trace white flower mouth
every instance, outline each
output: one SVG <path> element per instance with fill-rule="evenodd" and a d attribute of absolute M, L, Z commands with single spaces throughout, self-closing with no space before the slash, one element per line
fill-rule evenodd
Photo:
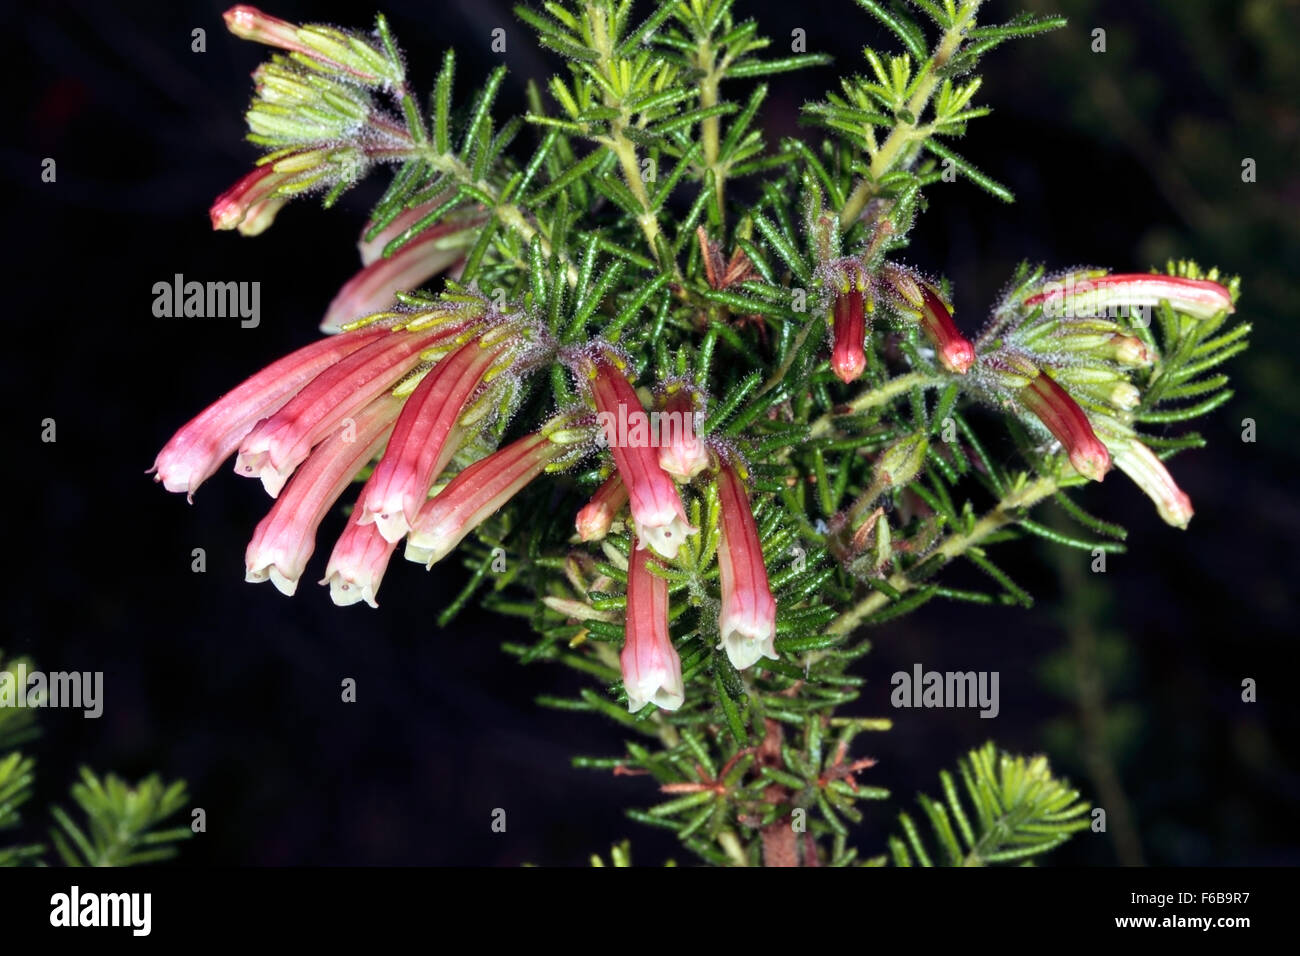
<path fill-rule="evenodd" d="M 414 529 L 407 538 L 404 555 L 407 560 L 423 564 L 429 569 L 452 551 L 463 537 L 448 533 L 444 528 L 434 528 L 427 530 Z"/>
<path fill-rule="evenodd" d="M 681 516 L 673 515 L 667 523 L 653 525 L 636 522 L 636 533 L 639 547 L 648 547 L 658 555 L 668 560 L 674 560 L 687 535 L 696 533 L 697 529 L 693 528 Z"/>
<path fill-rule="evenodd" d="M 642 676 L 633 684 L 625 684 L 628 700 L 629 711 L 634 713 L 640 710 L 648 703 L 653 703 L 661 709 L 672 711 L 681 707 L 685 699 L 684 688 L 680 674 L 672 673 L 667 668 L 655 670 Z"/>
<path fill-rule="evenodd" d="M 251 566 L 246 570 L 245 581 L 249 583 L 261 583 L 269 580 L 279 592 L 286 596 L 292 596 L 296 593 L 299 577 L 284 574 L 278 565 L 272 562 L 255 568 Z"/>
<path fill-rule="evenodd" d="M 363 601 L 374 609 L 378 607 L 375 597 L 375 589 L 368 583 L 364 583 L 345 576 L 339 572 L 334 572 L 323 583 L 329 583 L 331 599 L 336 606 L 349 606 Z"/>
<path fill-rule="evenodd" d="M 775 622 L 765 627 L 759 626 L 758 622 L 742 620 L 732 616 L 724 616 L 720 628 L 722 636 L 719 646 L 723 648 L 733 666 L 739 670 L 744 670 L 764 658 L 776 660 L 778 656 L 774 648 Z"/>
<path fill-rule="evenodd" d="M 357 519 L 360 525 L 374 523 L 383 539 L 391 544 L 397 543 L 411 530 L 411 526 L 403 509 L 400 505 L 396 507 L 389 507 L 385 506 L 385 510 L 377 512 L 369 509 Z"/>
<path fill-rule="evenodd" d="M 259 478 L 270 497 L 277 498 L 292 473 L 293 468 L 282 471 L 273 464 L 269 450 L 251 450 L 239 452 L 235 465 L 235 471 L 242 476 Z"/>

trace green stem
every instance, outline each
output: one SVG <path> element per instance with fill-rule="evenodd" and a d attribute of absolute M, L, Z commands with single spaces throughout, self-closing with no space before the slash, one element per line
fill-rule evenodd
<path fill-rule="evenodd" d="M 940 567 L 947 564 L 1000 529 L 1021 519 L 1023 511 L 1034 506 L 1057 491 L 1057 479 L 1040 477 L 1010 492 L 990 511 L 977 521 L 968 533 L 949 535 L 937 549 L 940 559 Z M 850 633 L 859 623 L 890 603 L 891 598 L 881 591 L 875 591 L 835 618 L 828 627 L 828 634 L 844 636 Z M 914 580 L 905 572 L 896 572 L 887 581 L 896 592 L 905 593 L 917 587 L 920 582 Z"/>
<path fill-rule="evenodd" d="M 944 34 L 930 58 L 922 68 L 922 75 L 906 108 L 914 121 L 895 126 L 885 141 L 873 155 L 870 170 L 870 176 L 859 183 L 846 202 L 839 219 L 841 229 L 846 230 L 854 223 L 873 196 L 880 178 L 891 169 L 903 148 L 918 136 L 920 115 L 929 102 L 940 82 L 937 72 L 951 59 L 963 41 L 982 0 L 969 0 L 963 6 L 953 24 Z"/>
<path fill-rule="evenodd" d="M 720 117 L 715 115 L 702 120 L 701 133 L 705 168 L 714 172 L 716 200 L 719 210 L 724 210 L 725 182 L 725 169 L 718 164 L 720 149 Z M 718 81 L 721 71 L 715 69 L 715 52 L 709 36 L 699 38 L 697 62 L 701 75 L 698 86 L 701 107 L 707 109 L 717 105 L 719 97 Z"/>
<path fill-rule="evenodd" d="M 809 435 L 810 439 L 821 437 L 831 431 L 835 418 L 859 414 L 868 409 L 882 405 L 903 394 L 909 392 L 914 388 L 930 388 L 943 384 L 944 378 L 923 371 L 918 371 L 895 377 L 876 388 L 862 393 L 854 398 L 841 409 L 834 410 L 821 416 L 812 423 Z"/>
<path fill-rule="evenodd" d="M 626 184 L 642 210 L 637 219 L 653 258 L 661 265 L 657 239 L 662 233 L 643 178 L 636 146 L 622 134 L 623 124 L 615 120 L 611 125 L 611 131 L 608 144 L 618 159 Z M 674 272 L 677 278 L 682 278 L 674 262 Z"/>
<path fill-rule="evenodd" d="M 715 839 L 736 867 L 749 867 L 748 857 L 743 845 L 735 833 L 730 829 L 721 831 Z"/>
<path fill-rule="evenodd" d="M 610 121 L 609 137 L 599 140 L 613 151 L 619 162 L 626 184 L 642 210 L 637 219 L 653 257 L 660 266 L 666 265 L 660 259 L 658 239 L 662 233 L 643 178 L 636 146 L 623 132 L 631 121 L 623 103 L 606 91 L 604 105 L 620 110 L 620 116 Z M 608 80 L 615 79 L 615 54 L 613 40 L 609 33 L 603 8 L 597 3 L 588 2 L 585 7 L 592 32 L 592 45 L 598 54 L 598 60 Z M 683 277 L 675 261 L 671 263 L 675 278 L 680 282 Z"/>

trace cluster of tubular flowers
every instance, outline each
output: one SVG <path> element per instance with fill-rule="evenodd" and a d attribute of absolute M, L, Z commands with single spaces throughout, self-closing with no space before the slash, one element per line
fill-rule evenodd
<path fill-rule="evenodd" d="M 522 318 L 471 308 L 448 310 L 410 293 L 441 272 L 455 272 L 488 213 L 471 206 L 427 229 L 421 223 L 449 199 L 442 194 L 388 219 L 367 223 L 360 244 L 362 267 L 338 292 L 321 322 L 322 331 L 337 334 L 299 350 L 253 376 L 185 425 L 159 453 L 152 471 L 168 490 L 191 495 L 232 454 L 237 474 L 260 479 L 274 503 L 246 550 L 246 576 L 292 595 L 314 551 L 319 524 L 368 465 L 377 460 L 328 559 L 324 581 L 336 603 L 374 602 L 389 560 L 404 539 L 406 558 L 431 566 L 542 472 L 566 466 L 590 434 L 590 408 L 563 412 L 549 424 L 443 478 L 456 454 L 475 441 L 516 377 L 534 365 L 535 355 L 521 355 L 545 336 Z M 579 539 L 597 542 L 626 509 L 635 541 L 629 568 L 627 639 L 622 660 L 629 705 L 675 708 L 683 702 L 681 665 L 668 634 L 666 581 L 652 568 L 675 559 L 686 537 L 697 532 L 688 520 L 678 484 L 714 482 L 722 505 L 718 556 L 722 595 L 718 640 L 738 669 L 775 656 L 775 610 L 740 459 L 729 449 L 709 446 L 696 432 L 705 396 L 689 382 L 665 381 L 653 397 L 667 435 L 654 426 L 627 375 L 626 360 L 613 350 L 594 345 L 573 367 L 598 418 L 615 470 L 575 518 Z M 251 141 L 269 150 L 253 169 L 218 198 L 209 210 L 213 228 L 255 235 L 266 229 L 288 199 L 314 190 L 342 191 L 373 164 L 408 154 L 413 142 L 399 110 L 384 109 L 382 96 L 405 108 L 403 65 L 375 38 L 314 24 L 296 25 L 242 4 L 224 14 L 231 33 L 279 50 L 253 74 L 255 94 L 246 116 Z M 859 267 L 850 286 L 858 298 L 842 319 L 856 328 L 856 347 L 839 348 L 846 382 L 863 371 L 865 274 Z M 715 270 L 713 248 L 705 243 L 715 289 L 743 280 L 749 270 L 742 252 Z M 638 439 L 650 427 L 656 441 Z"/>
<path fill-rule="evenodd" d="M 282 593 L 293 594 L 313 552 L 319 525 L 358 474 L 378 454 L 379 460 L 360 492 L 348 525 L 329 556 L 325 580 L 337 605 L 374 600 L 395 545 L 409 536 L 408 556 L 432 564 L 563 450 L 544 436 L 531 436 L 494 453 L 459 474 L 435 499 L 428 495 L 456 452 L 498 407 L 511 379 L 505 373 L 527 346 L 529 327 L 524 319 L 465 306 L 426 312 L 380 314 L 359 327 L 301 348 L 246 380 L 182 427 L 159 453 L 151 470 L 167 490 L 191 495 L 233 454 L 238 475 L 259 479 L 275 503 L 255 531 L 246 551 L 246 580 L 272 582 Z"/>
<path fill-rule="evenodd" d="M 860 259 L 848 257 L 829 261 L 820 271 L 824 282 L 831 291 L 832 339 L 830 366 L 834 374 L 847 385 L 859 378 L 866 369 L 865 340 L 878 297 L 886 300 L 893 312 L 905 321 L 916 324 L 934 348 L 937 361 L 948 372 L 964 376 L 974 364 L 975 352 L 973 344 L 961 335 L 952 318 L 952 308 L 938 288 L 907 268 L 893 263 L 885 263 L 874 276 L 868 273 Z"/>
<path fill-rule="evenodd" d="M 746 487 L 747 471 L 742 461 L 727 447 L 710 444 L 689 429 L 674 427 L 666 433 L 652 429 L 652 418 L 628 378 L 626 361 L 611 350 L 596 348 L 578 363 L 598 415 L 606 422 L 619 422 L 618 428 L 604 427 L 603 442 L 613 455 L 615 470 L 578 514 L 575 525 L 581 541 L 597 541 L 606 535 L 625 505 L 629 509 L 634 543 L 629 556 L 625 643 L 620 659 L 629 709 L 635 712 L 651 702 L 663 709 L 677 709 L 684 701 L 680 658 L 671 641 L 668 623 L 668 585 L 655 571 L 656 564 L 674 559 L 686 538 L 699 530 L 689 525 L 678 486 L 696 480 L 714 483 L 720 504 L 718 559 L 721 599 L 718 621 L 719 643 L 734 666 L 744 670 L 764 658 L 775 659 L 776 603 L 770 588 L 761 543 Z M 659 390 L 657 414 L 672 413 L 671 422 L 694 421 L 703 401 L 691 386 L 671 381 Z"/>
<path fill-rule="evenodd" d="M 210 216 L 213 228 L 255 235 L 266 229 L 289 198 L 314 190 L 350 184 L 372 163 L 411 146 L 409 130 L 388 111 L 375 104 L 375 93 L 391 93 L 400 76 L 389 59 L 362 37 L 318 25 L 298 26 L 267 15 L 249 6 L 236 6 L 224 16 L 232 33 L 284 50 L 254 71 L 255 95 L 245 115 L 251 141 L 272 150 L 211 205 Z M 392 307 L 400 295 L 418 288 L 443 271 L 455 273 L 486 214 L 480 210 L 461 211 L 423 230 L 419 223 L 450 198 L 444 192 L 385 221 L 367 223 L 359 243 L 363 268 L 338 291 L 321 323 L 322 332 L 336 332 L 357 318 Z"/>
<path fill-rule="evenodd" d="M 270 150 L 254 168 L 217 199 L 209 212 L 215 229 L 234 229 L 251 236 L 266 230 L 286 200 L 309 191 L 351 184 L 375 161 L 387 157 L 387 152 L 411 143 L 405 125 L 375 104 L 374 93 L 392 93 L 402 79 L 401 66 L 364 37 L 321 25 L 296 25 L 268 15 L 250 6 L 238 5 L 223 14 L 227 27 L 234 35 L 282 50 L 254 71 L 255 96 L 245 115 L 249 140 Z"/>
<path fill-rule="evenodd" d="M 829 309 L 832 319 L 831 371 L 846 384 L 858 379 L 866 368 L 865 339 L 878 297 L 888 303 L 894 313 L 916 323 L 933 347 L 938 364 L 949 373 L 969 377 L 969 389 L 1006 408 L 1016 409 L 1060 444 L 1076 473 L 1101 482 L 1114 464 L 1127 474 L 1152 498 L 1165 522 L 1184 528 L 1192 515 L 1191 505 L 1158 458 L 1133 432 L 1131 412 L 1141 403 L 1141 392 L 1130 380 L 1135 371 L 1151 368 L 1157 358 L 1145 342 L 1112 317 L 1168 303 L 1177 313 L 1203 320 L 1233 308 L 1230 291 L 1215 281 L 1156 274 L 1108 274 L 1102 270 L 1074 271 L 1051 277 L 1003 302 L 976 344 L 964 338 L 953 321 L 951 307 L 938 288 L 904 266 L 886 262 L 870 275 L 858 257 L 829 260 L 818 272 L 832 296 Z"/>
<path fill-rule="evenodd" d="M 1229 290 L 1215 281 L 1150 274 L 1112 274 L 1092 271 L 1067 273 L 1042 282 L 1002 304 L 980 339 L 974 386 L 1003 407 L 1018 408 L 1062 446 L 1074 471 L 1091 480 L 1101 481 L 1114 465 L 1130 477 L 1154 502 L 1163 521 L 1184 528 L 1193 514 L 1190 499 L 1177 485 L 1159 458 L 1139 440 L 1132 427 L 1132 412 L 1141 402 L 1141 392 L 1130 380 L 1134 373 L 1152 368 L 1158 358 L 1150 347 L 1114 316 L 1167 302 L 1176 312 L 1200 320 L 1234 309 Z"/>
<path fill-rule="evenodd" d="M 259 479 L 274 502 L 246 548 L 246 581 L 271 581 L 280 592 L 293 595 L 315 550 L 319 526 L 368 464 L 375 463 L 328 558 L 323 581 L 337 605 L 365 602 L 373 607 L 391 556 L 404 540 L 406 558 L 431 567 L 540 474 L 566 466 L 594 437 L 590 408 L 563 411 L 544 427 L 477 459 L 444 480 L 454 456 L 483 431 L 521 373 L 537 359 L 530 351 L 545 335 L 521 315 L 495 313 L 480 300 L 433 309 L 381 312 L 285 357 L 249 378 L 182 427 L 158 454 L 151 472 L 167 490 L 191 496 L 233 454 L 237 475 Z M 683 703 L 681 665 L 668 630 L 667 583 L 653 568 L 674 560 L 687 537 L 699 531 L 688 522 L 680 487 L 696 482 L 714 483 L 720 505 L 718 558 L 721 595 L 717 638 L 734 666 L 743 670 L 764 658 L 775 659 L 775 605 L 747 489 L 745 463 L 728 447 L 710 444 L 695 431 L 704 398 L 690 383 L 671 381 L 660 387 L 653 421 L 628 377 L 626 360 L 612 349 L 596 346 L 573 363 L 598 420 L 617 424 L 600 429 L 615 469 L 575 518 L 579 539 L 597 542 L 627 509 L 634 545 L 629 563 L 626 640 L 621 659 L 629 705 L 634 711 L 650 702 L 669 710 Z"/>

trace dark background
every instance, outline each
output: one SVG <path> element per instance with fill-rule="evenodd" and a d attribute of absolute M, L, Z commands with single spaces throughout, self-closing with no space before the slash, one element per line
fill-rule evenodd
<path fill-rule="evenodd" d="M 268 51 L 225 34 L 219 4 L 50 2 L 7 8 L 0 23 L 8 79 L 3 144 L 8 302 L 2 365 L 8 412 L 7 592 L 1 648 L 49 670 L 103 670 L 107 708 L 98 722 L 63 711 L 43 712 L 32 836 L 83 764 L 136 779 L 150 772 L 187 780 L 209 830 L 182 848 L 185 864 L 576 864 L 630 835 L 638 862 L 689 861 L 665 835 L 624 820 L 621 808 L 655 801 L 647 781 L 569 768 L 570 755 L 620 753 L 622 732 L 597 718 L 541 710 L 532 697 L 577 689 L 575 677 L 543 665 L 523 669 L 498 650 L 520 624 L 469 609 L 446 630 L 432 621 L 466 577 L 451 561 L 432 574 L 394 559 L 377 610 L 335 607 L 307 578 L 295 599 L 242 583 L 242 551 L 267 502 L 259 486 L 220 471 L 188 506 L 142 474 L 174 429 L 241 378 L 308 340 L 334 291 L 358 266 L 353 242 L 385 173 L 324 214 L 309 200 L 289 206 L 269 232 L 255 239 L 209 231 L 207 207 L 255 158 L 242 136 L 250 72 Z M 1294 654 L 1297 565 L 1295 336 L 1300 198 L 1295 2 L 1032 2 L 1030 8 L 1073 15 L 1067 31 L 1003 47 L 988 58 L 980 101 L 994 106 L 958 149 L 1019 196 L 1009 207 L 966 184 L 935 184 L 908 261 L 954 280 L 959 322 L 971 333 L 1019 259 L 1141 270 L 1180 254 L 1244 275 L 1240 315 L 1256 324 L 1255 349 L 1230 365 L 1239 394 L 1200 426 L 1211 447 L 1179 456 L 1172 469 L 1198 510 L 1186 534 L 1168 528 L 1122 474 L 1086 491 L 1085 506 L 1131 528 L 1130 550 L 1093 576 L 1087 553 L 1016 544 L 1000 548 L 1002 564 L 1040 599 L 1032 611 L 931 606 L 875 634 L 877 649 L 859 665 L 870 681 L 857 713 L 894 716 L 896 730 L 862 742 L 880 762 L 863 780 L 893 789 L 897 799 L 871 813 L 855 838 L 866 854 L 879 852 L 898 812 L 966 750 L 991 736 L 1010 750 L 1040 751 L 1110 813 L 1110 833 L 1076 837 L 1054 863 L 1279 864 L 1300 862 Z M 384 3 L 419 90 L 429 90 L 443 48 L 457 47 L 460 94 L 501 59 L 488 48 L 492 28 L 508 29 L 506 107 L 522 103 L 522 80 L 557 68 L 502 2 Z M 917 661 L 932 669 L 999 669 L 1003 712 L 991 722 L 967 712 L 890 712 L 888 675 Z M 794 27 L 856 72 L 863 42 L 889 43 L 852 3 L 743 3 L 782 52 Z M 246 331 L 236 321 L 154 319 L 152 286 L 180 271 L 188 279 L 262 282 L 262 326 Z M 796 132 L 797 107 L 835 83 L 832 66 L 776 79 L 767 106 L 769 140 Z M 281 2 L 266 8 L 281 17 L 369 27 L 370 4 Z M 57 159 L 57 183 L 40 182 L 41 158 Z M 344 677 L 357 679 L 358 703 L 339 702 Z M 1241 183 L 1244 156 L 1258 160 L 1258 183 Z M 1107 30 L 1107 53 L 1089 52 L 1092 28 Z M 1240 702 L 1240 682 L 1258 680 L 1259 702 Z M 192 28 L 207 29 L 207 53 L 190 52 Z M 207 573 L 191 573 L 191 549 L 206 549 Z M 57 420 L 57 443 L 38 440 L 45 417 Z M 1257 420 L 1258 442 L 1240 441 L 1244 417 Z M 507 810 L 507 833 L 490 831 L 493 808 Z M 984 19 L 1021 8 L 989 0 Z M 311 568 L 318 573 L 337 515 Z"/>

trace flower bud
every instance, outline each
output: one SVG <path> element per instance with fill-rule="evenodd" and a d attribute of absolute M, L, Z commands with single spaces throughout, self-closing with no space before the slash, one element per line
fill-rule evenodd
<path fill-rule="evenodd" d="M 972 343 L 962 336 L 952 321 L 950 309 L 931 285 L 925 284 L 922 288 L 923 306 L 921 310 L 921 322 L 923 331 L 935 347 L 938 359 L 945 369 L 956 374 L 966 374 L 975 362 L 975 352 Z"/>
<path fill-rule="evenodd" d="M 689 388 L 677 387 L 664 400 L 663 409 L 659 414 L 660 426 L 658 430 L 659 448 L 659 462 L 664 471 L 679 481 L 689 481 L 709 465 L 709 456 L 705 442 L 696 432 L 696 423 L 698 415 L 695 396 Z"/>
<path fill-rule="evenodd" d="M 358 37 L 333 28 L 320 25 L 297 25 L 266 14 L 254 7 L 240 4 L 228 9 L 223 16 L 229 31 L 237 37 L 275 47 L 293 53 L 296 60 L 316 70 L 346 72 L 359 82 L 372 86 L 388 86 L 401 81 L 401 68 Z"/>
<path fill-rule="evenodd" d="M 1135 409 L 1141 404 L 1142 398 L 1141 391 L 1129 382 L 1120 382 L 1113 386 L 1108 396 L 1109 402 L 1120 410 L 1129 411 Z"/>
<path fill-rule="evenodd" d="M 1178 486 L 1160 459 L 1146 446 L 1135 439 L 1116 446 L 1115 465 L 1133 480 L 1155 504 L 1162 520 L 1175 527 L 1186 528 L 1194 512 L 1190 498 Z"/>
<path fill-rule="evenodd" d="M 861 376 L 866 367 L 865 348 L 865 284 L 861 276 L 853 271 L 842 280 L 833 305 L 833 344 L 831 360 L 831 367 L 836 376 L 847 384 Z"/>
<path fill-rule="evenodd" d="M 320 185 L 358 177 L 367 161 L 361 150 L 347 145 L 335 147 L 302 150 L 274 159 L 267 158 L 216 199 L 210 209 L 210 218 L 213 230 L 239 229 L 244 235 L 255 235 L 266 229 L 287 198 Z"/>
<path fill-rule="evenodd" d="M 1092 480 L 1102 481 L 1110 466 L 1110 457 L 1105 445 L 1098 439 L 1083 409 L 1046 372 L 1042 373 L 1018 392 L 1019 401 L 1047 428 L 1066 450 L 1071 464 L 1078 473 Z"/>
<path fill-rule="evenodd" d="M 620 663 L 629 711 L 635 713 L 651 702 L 662 710 L 679 709 L 685 698 L 680 658 L 670 640 L 668 625 L 668 582 L 649 571 L 650 553 L 639 545 L 628 555 L 628 572 L 625 644 L 620 654 Z"/>
<path fill-rule="evenodd" d="M 614 518 L 628 502 L 629 498 L 627 490 L 620 475 L 616 472 L 602 484 L 590 500 L 577 514 L 575 522 L 577 532 L 581 540 L 585 542 L 602 540 L 607 534 Z"/>
<path fill-rule="evenodd" d="M 229 230 L 239 227 L 256 207 L 259 220 L 273 219 L 278 207 L 269 206 L 276 189 L 288 176 L 277 176 L 272 164 L 262 164 L 244 176 L 214 201 L 210 209 L 210 220 L 214 230 Z M 265 229 L 269 221 L 261 225 L 259 232 Z"/>
<path fill-rule="evenodd" d="M 265 146 L 280 147 L 298 144 L 316 144 L 353 139 L 371 115 L 372 103 L 368 94 L 353 84 L 340 82 L 328 77 L 304 72 L 277 56 L 273 61 L 262 65 L 254 74 L 256 95 L 245 116 L 252 142 Z"/>
<path fill-rule="evenodd" d="M 876 463 L 876 472 L 875 483 L 879 485 L 882 491 L 888 488 L 896 488 L 907 484 L 916 476 L 924 464 L 929 445 L 928 436 L 919 432 L 904 437 L 887 448 L 880 456 Z"/>
<path fill-rule="evenodd" d="M 1137 367 L 1148 367 L 1154 364 L 1155 356 L 1142 340 L 1134 336 L 1122 335 L 1116 335 L 1110 338 L 1108 351 L 1111 357 L 1121 365 Z"/>

